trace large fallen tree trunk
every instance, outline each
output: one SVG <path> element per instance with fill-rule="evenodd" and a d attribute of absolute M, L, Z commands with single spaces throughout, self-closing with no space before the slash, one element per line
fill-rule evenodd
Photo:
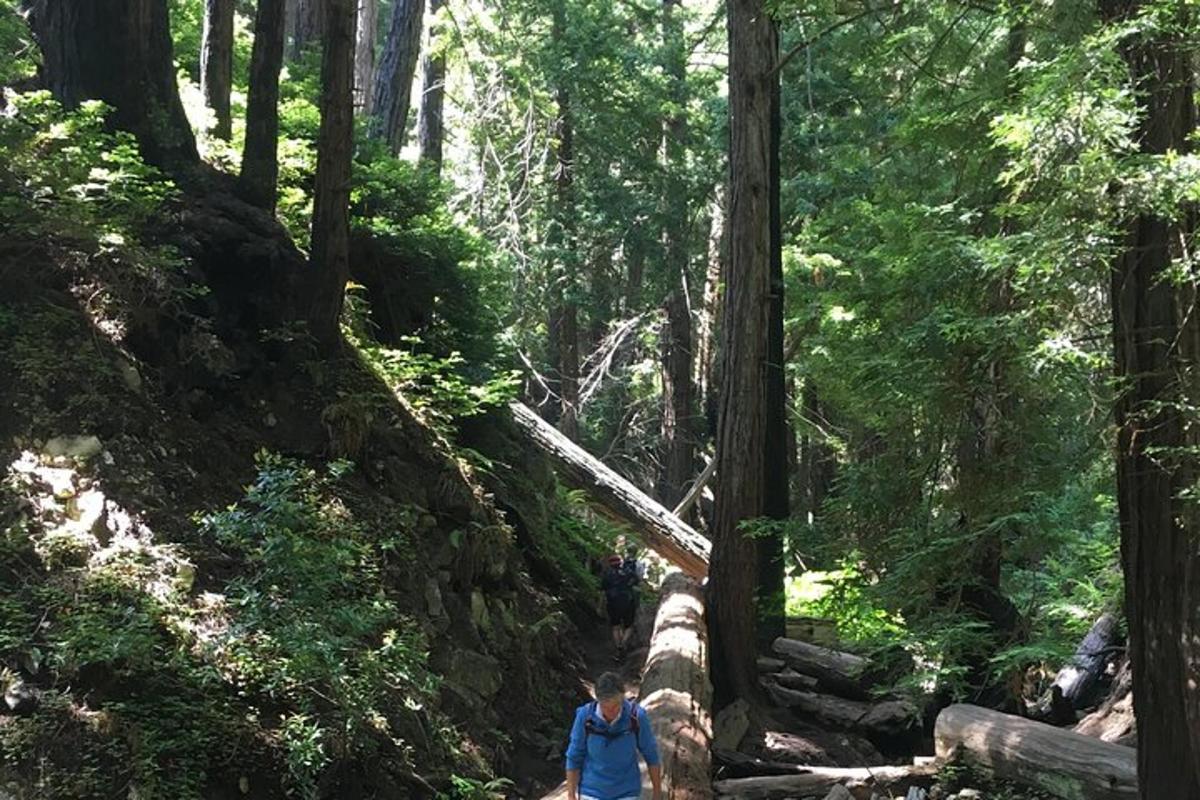
<path fill-rule="evenodd" d="M 663 774 L 663 796 L 669 800 L 706 800 L 711 797 L 712 688 L 707 673 L 708 649 L 702 590 L 695 580 L 677 572 L 666 579 L 640 687 L 640 702 L 647 709 L 658 744 Z"/>
<path fill-rule="evenodd" d="M 1137 758 L 1134 750 L 1094 739 L 1071 731 L 970 705 L 953 705 L 942 711 L 934 727 L 937 756 L 944 760 L 963 753 L 973 762 L 991 769 L 998 777 L 1042 790 L 1065 800 L 1137 800 Z"/>
<path fill-rule="evenodd" d="M 779 705 L 810 718 L 824 726 L 857 731 L 872 735 L 888 737 L 905 734 L 919 723 L 919 711 L 911 704 L 901 700 L 890 700 L 874 703 L 853 700 L 807 691 L 786 688 L 768 677 L 763 683 L 772 699 Z"/>
<path fill-rule="evenodd" d="M 926 764 L 915 766 L 887 766 L 856 768 L 831 768 L 809 767 L 803 773 L 794 775 L 744 778 L 717 781 L 714 786 L 718 798 L 738 798 L 742 800 L 775 800 L 811 796 L 822 796 L 836 785 L 845 786 L 856 799 L 866 800 L 876 792 L 904 791 L 907 786 L 915 784 L 928 785 L 936 774 L 936 765 Z"/>
<path fill-rule="evenodd" d="M 796 671 L 818 679 L 823 689 L 851 698 L 864 699 L 870 697 L 870 690 L 879 680 L 873 669 L 873 664 L 869 660 L 853 654 L 842 652 L 796 640 L 781 637 L 775 640 L 773 646 L 774 652 Z"/>
<path fill-rule="evenodd" d="M 511 407 L 514 420 L 530 442 L 550 458 L 562 480 L 569 485 L 587 492 L 597 508 L 611 518 L 634 527 L 643 537 L 647 545 L 692 577 L 702 578 L 707 574 L 710 546 L 709 540 L 638 489 L 634 485 L 570 440 L 524 404 L 514 402 Z"/>
<path fill-rule="evenodd" d="M 1073 729 L 1078 733 L 1112 743 L 1130 747 L 1137 747 L 1136 720 L 1134 713 L 1132 691 L 1132 673 L 1129 660 L 1125 660 L 1118 672 L 1108 696 L 1098 709 L 1082 719 Z"/>

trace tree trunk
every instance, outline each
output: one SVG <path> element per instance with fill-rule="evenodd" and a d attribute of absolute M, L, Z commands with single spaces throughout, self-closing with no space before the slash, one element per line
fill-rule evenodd
<path fill-rule="evenodd" d="M 378 25 L 379 0 L 359 0 L 355 60 L 355 107 L 361 114 L 370 114 L 373 91 L 373 81 L 375 73 L 375 43 Z"/>
<path fill-rule="evenodd" d="M 312 335 L 323 348 L 332 349 L 340 339 L 339 322 L 349 270 L 348 244 L 349 236 L 349 202 L 353 139 L 353 89 L 355 32 L 357 9 L 355 0 L 328 0 L 322 69 L 321 119 L 313 204 L 311 290 L 309 294 L 307 319 Z"/>
<path fill-rule="evenodd" d="M 693 578 L 676 573 L 665 580 L 640 686 L 640 701 L 649 713 L 662 761 L 663 797 L 667 800 L 706 800 L 713 795 L 711 778 L 712 692 L 708 674 L 708 651 L 702 590 Z"/>
<path fill-rule="evenodd" d="M 200 70 L 201 89 L 206 105 L 214 114 L 214 123 L 209 132 L 214 137 L 228 142 L 232 136 L 231 95 L 233 62 L 234 0 L 206 0 L 203 28 Z"/>
<path fill-rule="evenodd" d="M 763 517 L 781 523 L 789 517 L 789 464 L 787 443 L 791 433 L 786 419 L 787 407 L 784 355 L 784 292 L 780 192 L 781 89 L 778 75 L 771 77 L 770 96 L 769 191 L 770 215 L 769 300 L 767 338 L 764 439 L 762 443 L 764 486 Z M 756 538 L 757 578 L 756 598 L 758 646 L 765 651 L 776 638 L 785 634 L 786 609 L 783 529 L 777 525 Z M 778 59 L 778 27 L 772 22 L 772 64 Z"/>
<path fill-rule="evenodd" d="M 515 402 L 511 407 L 514 420 L 529 442 L 550 458 L 560 479 L 567 485 L 587 492 L 593 502 L 604 514 L 637 530 L 649 546 L 691 576 L 702 579 L 707 573 L 710 547 L 707 539 L 639 490 L 631 483 L 570 440 L 526 406 Z"/>
<path fill-rule="evenodd" d="M 276 206 L 278 171 L 278 119 L 279 81 L 284 52 L 286 0 L 258 0 L 254 26 L 254 38 L 251 60 L 246 119 L 246 131 L 238 193 L 248 202 L 273 212 Z"/>
<path fill-rule="evenodd" d="M 1113 646 L 1120 640 L 1119 624 L 1116 615 L 1106 612 L 1093 625 L 1076 650 L 1070 662 L 1057 673 L 1053 686 L 1072 709 L 1078 710 L 1090 706 L 1094 690 L 1111 658 Z"/>
<path fill-rule="evenodd" d="M 322 42 L 329 28 L 328 19 L 331 10 L 329 6 L 334 0 L 295 0 L 294 25 L 292 32 L 292 48 L 291 55 L 293 59 L 298 59 L 309 45 Z"/>
<path fill-rule="evenodd" d="M 965 751 L 972 761 L 993 771 L 997 777 L 1045 791 L 1064 800 L 1135 800 L 1138 796 L 1137 755 L 1129 749 L 1048 725 L 970 705 L 952 705 L 940 713 L 935 726 L 935 745 L 939 759 L 949 759 L 958 751 Z M 1158 800 L 1184 800 L 1184 795 L 1158 795 Z M 1142 775 L 1143 792 L 1147 776 Z"/>
<path fill-rule="evenodd" d="M 646 244 L 643 231 L 640 223 L 634 222 L 627 233 L 623 246 L 626 273 L 623 297 L 623 308 L 626 316 L 633 316 L 641 311 L 646 255 Z"/>
<path fill-rule="evenodd" d="M 69 109 L 88 99 L 100 99 L 114 108 L 109 124 L 134 134 L 144 159 L 177 175 L 198 165 L 197 147 L 177 89 L 166 0 L 92 0 L 83 3 L 70 0 L 37 0 L 30 5 L 29 22 L 43 55 L 42 76 L 51 93 Z"/>
<path fill-rule="evenodd" d="M 387 36 L 375 79 L 369 130 L 372 136 L 387 142 L 393 154 L 398 154 L 403 146 L 409 112 L 412 87 L 419 49 L 425 5 L 424 0 L 395 0 Z"/>
<path fill-rule="evenodd" d="M 1138 733 L 1138 765 L 1143 799 L 1200 800 L 1200 552 L 1195 545 L 1200 534 L 1195 497 L 1197 432 L 1190 410 L 1197 401 L 1195 370 L 1200 356 L 1193 273 L 1179 270 L 1180 245 L 1194 233 L 1194 209 L 1185 209 L 1179 220 L 1161 218 L 1148 211 L 1132 221 L 1111 277 L 1116 372 L 1124 390 L 1117 400 L 1117 494 Z M 1150 33 L 1138 33 L 1128 38 L 1122 52 L 1129 66 L 1143 117 L 1138 134 L 1140 153 L 1151 156 L 1190 152 L 1189 136 L 1196 130 L 1195 86 L 1186 31 L 1191 30 L 1188 8 L 1178 3 L 1175 19 L 1165 20 Z M 1104 0 L 1100 10 L 1109 21 L 1122 22 L 1148 11 L 1151 5 L 1135 0 Z"/>
<path fill-rule="evenodd" d="M 441 52 L 439 38 L 439 12 L 445 0 L 430 0 L 430 11 L 433 20 L 428 35 L 422 67 L 422 90 L 418 120 L 419 162 L 440 176 L 443 162 L 443 116 L 446 68 L 445 57 Z"/>
<path fill-rule="evenodd" d="M 551 368 L 559 398 L 556 417 L 559 430 L 572 440 L 578 439 L 579 359 L 577 246 L 574 198 L 574 129 L 567 71 L 565 67 L 556 77 L 558 84 L 555 94 L 557 113 L 554 123 L 553 140 L 555 167 L 550 227 L 547 237 L 551 257 L 550 272 L 551 291 L 549 337 Z M 553 9 L 552 41 L 560 47 L 565 40 L 567 23 L 565 4 L 558 1 Z"/>
<path fill-rule="evenodd" d="M 723 374 L 717 443 L 718 475 L 708 595 L 714 683 L 719 707 L 738 697 L 751 698 L 760 694 L 756 674 L 756 553 L 753 540 L 741 529 L 742 523 L 763 516 L 765 495 L 764 457 L 761 448 L 766 433 L 767 333 L 770 314 L 770 204 L 771 84 L 776 52 L 774 27 L 762 0 L 729 0 L 727 6 L 729 41 L 730 170 L 731 174 L 730 223 L 731 246 L 723 323 Z"/>
<path fill-rule="evenodd" d="M 728 255 L 728 234 L 726 201 L 727 187 L 723 185 L 719 189 L 719 195 L 712 203 L 708 241 L 706 271 L 698 329 L 696 367 L 699 404 L 709 433 L 715 432 L 716 411 L 718 394 L 715 372 L 719 360 L 718 351 L 719 326 L 718 322 L 721 316 L 721 287 Z"/>
<path fill-rule="evenodd" d="M 688 130 L 684 110 L 687 104 L 686 53 L 682 20 L 679 15 L 680 0 L 663 0 L 662 11 L 664 70 L 669 82 L 669 92 L 674 112 L 663 120 L 664 161 L 662 202 L 665 212 L 665 224 L 662 232 L 666 271 L 670 291 L 665 304 L 666 322 L 662 337 L 662 385 L 661 466 L 657 492 L 660 502 L 669 507 L 675 506 L 683 496 L 685 484 L 694 474 L 693 396 L 692 375 L 692 325 L 687 287 L 689 254 L 687 185 L 684 179 Z"/>

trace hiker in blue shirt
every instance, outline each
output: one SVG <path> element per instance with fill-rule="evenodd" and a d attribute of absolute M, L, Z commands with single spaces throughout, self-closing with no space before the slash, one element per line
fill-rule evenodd
<path fill-rule="evenodd" d="M 636 703 L 625 699 L 621 677 L 611 672 L 600 675 L 595 684 L 595 701 L 584 704 L 577 709 L 566 754 L 567 800 L 637 800 L 641 795 L 642 782 L 638 754 L 645 760 L 653 788 L 653 800 L 662 800 L 662 774 L 657 746 L 646 710 Z"/>

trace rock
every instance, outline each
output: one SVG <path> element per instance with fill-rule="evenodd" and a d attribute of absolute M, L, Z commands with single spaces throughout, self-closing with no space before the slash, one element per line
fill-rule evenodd
<path fill-rule="evenodd" d="M 722 709 L 716 716 L 714 723 L 714 736 L 713 747 L 725 750 L 736 750 L 747 733 L 750 727 L 749 712 L 749 705 L 747 701 L 740 699 Z"/>
<path fill-rule="evenodd" d="M 82 435 L 80 436 L 61 436 L 55 437 L 46 442 L 43 448 L 44 453 L 51 457 L 68 457 L 85 461 L 103 452 L 103 447 L 98 437 L 91 435 Z"/>
<path fill-rule="evenodd" d="M 117 365 L 117 369 L 123 381 L 130 390 L 136 393 L 141 393 L 143 382 L 141 375 L 135 366 L 125 359 L 120 359 Z"/>
<path fill-rule="evenodd" d="M 446 612 L 438 582 L 436 578 L 431 578 L 426 582 L 425 593 L 426 608 L 428 615 L 433 619 L 438 620 L 446 617 Z"/>
<path fill-rule="evenodd" d="M 476 589 L 472 591 L 470 602 L 470 611 L 472 621 L 479 630 L 486 631 L 490 629 L 491 625 L 490 615 L 487 606 L 485 597 L 480 589 Z"/>
<path fill-rule="evenodd" d="M 456 684 L 486 699 L 494 697 L 499 691 L 503 684 L 502 666 L 496 658 L 467 649 L 458 649 L 451 654 L 447 677 Z"/>
<path fill-rule="evenodd" d="M 844 786 L 839 784 L 833 787 L 825 797 L 824 800 L 855 800 L 853 794 Z"/>
<path fill-rule="evenodd" d="M 37 709 L 40 699 L 37 691 L 20 680 L 18 680 L 8 686 L 4 694 L 5 706 L 10 713 L 23 716 L 31 714 Z"/>

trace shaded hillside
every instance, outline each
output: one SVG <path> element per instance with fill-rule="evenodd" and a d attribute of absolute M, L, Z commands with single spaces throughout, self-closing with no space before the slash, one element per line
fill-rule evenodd
<path fill-rule="evenodd" d="M 513 533 L 451 446 L 420 421 L 352 348 L 336 359 L 316 360 L 298 343 L 239 341 L 221 315 L 220 294 L 200 291 L 217 242 L 234 242 L 221 255 L 243 254 L 265 238 L 229 223 L 196 227 L 197 207 L 178 204 L 152 226 L 154 246 L 124 246 L 86 229 L 75 236 L 8 238 L 0 248 L 0 453 L 5 468 L 0 569 L 0 670 L 10 700 L 0 717 L 0 761 L 6 790 L 18 797 L 316 797 L 411 797 L 443 792 L 465 796 L 504 771 L 543 720 L 556 720 L 578 691 L 568 618 L 560 601 L 531 582 Z M 523 524 L 548 525 L 554 511 Z M 170 251 L 169 267 L 154 259 Z"/>

